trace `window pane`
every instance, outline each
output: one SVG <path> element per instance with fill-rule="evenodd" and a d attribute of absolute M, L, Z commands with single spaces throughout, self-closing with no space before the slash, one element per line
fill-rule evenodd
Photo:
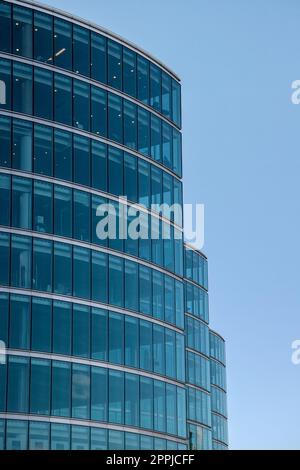
<path fill-rule="evenodd" d="M 80 248 L 75 246 L 73 250 L 73 296 L 80 297 L 88 299 L 90 298 L 90 250 L 84 248 Z"/>
<path fill-rule="evenodd" d="M 134 262 L 129 261 L 125 259 L 125 308 L 132 310 L 139 311 L 138 298 L 138 265 Z"/>
<path fill-rule="evenodd" d="M 150 66 L 150 105 L 155 109 L 160 112 L 161 110 L 161 70 L 155 65 L 151 63 Z"/>
<path fill-rule="evenodd" d="M 136 149 L 137 147 L 137 118 L 136 113 L 137 107 L 133 103 L 124 100 L 123 104 L 124 108 L 124 145 L 131 148 Z"/>
<path fill-rule="evenodd" d="M 72 125 L 72 79 L 59 74 L 55 74 L 54 79 L 54 115 L 54 120 L 67 125 Z"/>
<path fill-rule="evenodd" d="M 50 423 L 41 423 L 32 421 L 34 422 L 29 422 L 29 450 L 49 450 L 50 428 Z"/>
<path fill-rule="evenodd" d="M 123 91 L 129 95 L 136 97 L 136 53 L 130 50 L 123 46 Z"/>
<path fill-rule="evenodd" d="M 72 237 L 72 189 L 57 185 L 54 185 L 54 231 L 55 235 L 67 237 Z"/>
<path fill-rule="evenodd" d="M 186 391 L 182 388 L 177 387 L 177 409 L 178 431 L 178 435 L 182 437 L 186 437 Z"/>
<path fill-rule="evenodd" d="M 90 419 L 90 367 L 85 365 L 73 364 L 72 369 L 72 418 Z"/>
<path fill-rule="evenodd" d="M 5 87 L 5 92 L 4 92 L 6 104 L 0 104 L 0 110 L 1 108 L 5 109 L 10 110 L 12 109 L 12 94 L 11 90 L 12 86 L 12 74 L 11 67 L 12 69 L 11 61 L 3 59 L 0 59 L 0 80 L 5 82 Z M 3 90 L 1 94 L 2 95 L 3 94 Z M 1 35 L 2 30 L 0 34 Z"/>
<path fill-rule="evenodd" d="M 41 291 L 52 292 L 52 242 L 42 240 L 34 239 L 33 242 L 33 289 Z"/>
<path fill-rule="evenodd" d="M 167 166 L 168 168 L 172 169 L 172 148 L 171 150 L 172 144 L 172 127 L 167 124 L 163 122 L 162 125 L 162 146 L 163 160 L 163 164 Z"/>
<path fill-rule="evenodd" d="M 151 204 L 153 205 L 155 204 L 159 206 L 162 204 L 162 170 L 159 169 L 152 165 L 151 166 Z"/>
<path fill-rule="evenodd" d="M 73 309 L 73 355 L 80 357 L 90 357 L 90 311 L 89 307 L 74 304 Z"/>
<path fill-rule="evenodd" d="M 165 330 L 166 352 L 166 375 L 170 376 L 171 377 L 176 378 L 176 357 L 175 340 L 176 342 L 175 332 L 171 330 L 167 329 Z"/>
<path fill-rule="evenodd" d="M 57 18 L 54 18 L 54 57 L 55 65 L 62 68 L 66 69 L 71 70 L 72 66 L 72 55 L 71 57 L 72 49 L 72 24 Z"/>
<path fill-rule="evenodd" d="M 39 61 L 44 62 L 51 64 L 53 63 L 53 18 L 46 14 L 42 13 L 38 11 L 34 11 L 34 59 Z"/>
<path fill-rule="evenodd" d="M 124 448 L 124 432 L 111 430 L 108 430 L 108 447 L 109 449 L 118 450 L 123 450 Z"/>
<path fill-rule="evenodd" d="M 102 368 L 96 367 L 92 367 L 91 370 L 91 419 L 99 421 L 107 421 L 107 416 L 108 408 L 107 410 L 108 398 L 108 381 L 107 370 Z"/>
<path fill-rule="evenodd" d="M 40 298 L 32 298 L 32 313 L 31 350 L 38 351 L 51 352 L 51 338 L 52 316 L 52 301 Z"/>
<path fill-rule="evenodd" d="M 13 10 L 13 54 L 19 55 L 30 58 L 32 57 L 32 10 L 14 5 Z"/>
<path fill-rule="evenodd" d="M 154 383 L 154 430 L 162 432 L 165 432 L 166 428 L 166 414 L 165 391 L 165 383 L 155 380 Z"/>
<path fill-rule="evenodd" d="M 74 182 L 84 185 L 89 186 L 90 184 L 90 140 L 84 137 L 74 135 L 74 157 L 73 155 L 74 163 Z"/>
<path fill-rule="evenodd" d="M 148 112 L 141 108 L 138 108 L 138 151 L 145 155 L 149 155 L 150 137 L 150 119 L 149 121 L 150 116 Z"/>
<path fill-rule="evenodd" d="M 153 429 L 153 380 L 145 377 L 140 377 L 140 426 L 147 429 Z"/>
<path fill-rule="evenodd" d="M 92 187 L 103 191 L 107 191 L 107 146 L 99 142 L 92 141 L 92 145 L 91 150 L 92 154 L 91 159 L 92 157 Z"/>
<path fill-rule="evenodd" d="M 129 201 L 136 202 L 137 200 L 137 160 L 135 156 L 125 153 L 124 156 L 124 195 L 126 195 Z"/>
<path fill-rule="evenodd" d="M 92 254 L 92 299 L 99 302 L 103 303 L 107 303 L 108 294 L 107 275 L 107 255 L 103 253 L 93 251 Z"/>
<path fill-rule="evenodd" d="M 51 414 L 55 416 L 70 417 L 71 397 L 71 365 L 67 363 L 60 361 L 53 361 L 52 366 L 52 409 Z"/>
<path fill-rule="evenodd" d="M 73 191 L 74 203 L 74 221 L 73 219 L 74 227 L 74 238 L 84 241 L 90 241 L 90 195 L 86 193 L 79 191 L 75 190 Z"/>
<path fill-rule="evenodd" d="M 32 229 L 32 180 L 26 178 L 12 177 L 12 226 L 25 229 Z"/>
<path fill-rule="evenodd" d="M 57 354 L 70 355 L 71 353 L 71 342 L 72 320 L 72 304 L 64 302 L 54 301 L 53 306 L 53 352 Z"/>
<path fill-rule="evenodd" d="M 106 83 L 107 75 L 107 59 L 106 42 L 106 38 L 94 32 L 91 32 L 91 77 L 99 82 Z"/>
<path fill-rule="evenodd" d="M 96 428 L 91 428 L 91 450 L 107 450 L 107 431 L 106 429 Z"/>
<path fill-rule="evenodd" d="M 161 135 L 161 120 L 155 116 L 151 115 L 151 157 L 156 161 L 157 161 L 161 162 L 162 158 Z"/>
<path fill-rule="evenodd" d="M 55 243 L 54 246 L 54 292 L 58 294 L 69 295 L 73 294 L 72 293 L 72 247 L 64 244 L 59 243 Z"/>
<path fill-rule="evenodd" d="M 7 405 L 7 412 L 13 412 L 26 413 L 28 412 L 29 398 L 29 360 L 25 358 L 13 356 L 9 356 L 8 382 Z"/>
<path fill-rule="evenodd" d="M 171 118 L 171 77 L 164 72 L 162 72 L 162 112 L 166 117 Z"/>
<path fill-rule="evenodd" d="M 90 131 L 90 86 L 77 80 L 73 80 L 73 126 L 78 128 L 82 130 Z"/>
<path fill-rule="evenodd" d="M 148 104 L 149 100 L 149 64 L 148 60 L 145 59 L 140 56 L 137 56 L 137 98 L 144 103 Z"/>
<path fill-rule="evenodd" d="M 126 432 L 125 435 L 125 449 L 128 450 L 136 450 L 140 449 L 140 435 L 138 434 Z"/>
<path fill-rule="evenodd" d="M 34 68 L 34 115 L 42 118 L 52 120 L 53 118 L 53 73 L 39 68 Z"/>
<path fill-rule="evenodd" d="M 140 299 L 140 311 L 145 314 L 150 315 L 152 314 L 151 295 L 151 270 L 148 268 L 140 265 L 139 270 L 139 285 L 140 293 L 139 291 Z"/>
<path fill-rule="evenodd" d="M 108 159 L 109 165 L 109 193 L 116 195 L 123 195 L 123 152 L 119 150 L 109 146 L 109 161 Z"/>
<path fill-rule="evenodd" d="M 166 405 L 167 427 L 167 432 L 171 434 L 176 434 L 177 432 L 177 413 L 176 386 L 170 384 L 166 384 Z"/>
<path fill-rule="evenodd" d="M 52 206 L 53 208 L 53 185 L 49 183 L 34 181 L 34 230 L 45 233 L 53 233 Z"/>
<path fill-rule="evenodd" d="M 91 356 L 93 360 L 94 359 L 107 362 L 108 358 L 108 311 L 96 308 L 92 308 L 92 345 L 92 352 Z"/>
<path fill-rule="evenodd" d="M 109 361 L 113 363 L 120 364 L 124 364 L 124 315 L 111 312 L 109 314 Z"/>
<path fill-rule="evenodd" d="M 9 338 L 9 347 L 12 349 L 29 349 L 30 343 L 30 325 L 31 305 L 30 298 L 26 296 L 11 295 L 10 300 L 10 315 Z"/>
<path fill-rule="evenodd" d="M 88 29 L 81 27 L 77 25 L 73 25 L 73 71 L 76 73 L 87 76 L 90 76 L 90 33 Z"/>
<path fill-rule="evenodd" d="M 72 180 L 72 134 L 67 132 L 62 131 L 55 129 L 54 131 L 55 149 L 55 153 L 54 176 L 58 178 L 65 180 Z"/>
<path fill-rule="evenodd" d="M 176 333 L 176 359 L 177 371 L 176 376 L 177 374 L 177 379 L 183 381 L 185 380 L 185 355 L 184 350 L 185 352 L 184 345 L 185 347 L 184 340 L 184 336 L 180 334 Z"/>
<path fill-rule="evenodd" d="M 182 165 L 181 144 L 181 135 L 177 130 L 173 129 L 173 171 L 180 176 L 181 176 L 182 172 Z"/>
<path fill-rule="evenodd" d="M 129 316 L 125 316 L 125 365 L 138 368 L 139 364 L 139 323 L 138 319 Z"/>
<path fill-rule="evenodd" d="M 114 423 L 120 424 L 124 423 L 124 373 L 116 371 L 110 370 L 109 371 L 109 422 Z"/>
<path fill-rule="evenodd" d="M 13 152 L 12 154 L 13 168 L 22 170 L 27 171 L 32 171 L 32 123 L 24 121 L 18 120 L 14 120 L 13 129 Z"/>
<path fill-rule="evenodd" d="M 122 46 L 113 41 L 108 40 L 108 84 L 111 86 L 120 90 L 122 89 Z"/>
<path fill-rule="evenodd" d="M 176 81 L 172 79 L 172 120 L 179 126 L 181 126 L 181 89 L 180 85 Z"/>
<path fill-rule="evenodd" d="M 137 375 L 126 373 L 125 376 L 125 424 L 131 426 L 139 426 L 139 376 Z"/>
<path fill-rule="evenodd" d="M 9 274 L 10 272 L 10 235 L 8 234 L 0 233 L 0 284 L 2 285 L 6 285 L 6 286 L 10 284 Z"/>
<path fill-rule="evenodd" d="M 90 429 L 89 427 L 79 426 L 72 426 L 71 429 L 72 433 L 71 442 L 71 449 L 74 450 L 80 451 L 85 450 L 89 450 L 90 433 Z"/>
<path fill-rule="evenodd" d="M 11 5 L 6 3 L 6 2 L 1 1 L 0 6 L 0 50 L 4 52 L 11 52 L 11 35 L 12 37 L 11 30 Z"/>
<path fill-rule="evenodd" d="M 8 420 L 6 427 L 6 450 L 27 450 L 28 442 L 27 444 L 28 438 L 28 421 L 12 420 Z"/>
<path fill-rule="evenodd" d="M 139 159 L 138 166 L 138 170 L 139 198 L 139 204 L 141 204 L 147 207 L 150 207 L 150 164 L 144 161 L 140 160 Z"/>
<path fill-rule="evenodd" d="M 175 323 L 175 314 L 174 295 L 174 279 L 171 278 L 167 276 L 165 276 L 165 320 L 171 323 Z"/>
<path fill-rule="evenodd" d="M 96 134 L 106 137 L 107 135 L 107 92 L 99 88 L 92 86 L 91 89 L 91 131 Z"/>
<path fill-rule="evenodd" d="M 30 413 L 45 415 L 49 415 L 50 411 L 50 398 L 51 362 L 47 360 L 37 359 L 31 359 L 30 384 Z"/>
<path fill-rule="evenodd" d="M 153 369 L 156 373 L 164 375 L 165 373 L 165 339 L 164 328 L 158 325 L 153 325 Z"/>
<path fill-rule="evenodd" d="M 153 367 L 153 359 L 152 341 L 153 343 L 152 334 L 152 324 L 149 322 L 140 320 L 140 368 L 145 370 L 152 371 Z"/>
<path fill-rule="evenodd" d="M 16 287 L 31 288 L 31 267 L 32 245 L 32 240 L 26 237 L 18 236 L 12 236 L 11 263 L 11 286 Z"/>
<path fill-rule="evenodd" d="M 110 256 L 109 259 L 109 303 L 119 306 L 123 306 L 124 302 L 123 295 L 123 260 L 112 256 Z"/>
<path fill-rule="evenodd" d="M 156 318 L 164 320 L 164 277 L 162 273 L 155 271 L 153 271 L 153 316 Z"/>
<path fill-rule="evenodd" d="M 109 93 L 108 96 L 108 138 L 114 141 L 121 143 L 123 142 L 122 107 L 122 99 L 115 95 Z"/>
<path fill-rule="evenodd" d="M 0 160 L 0 166 L 6 167 L 10 167 L 11 165 L 11 119 L 3 116 L 0 116 L 0 145 L 1 149 Z M 1 68 L 1 62 L 0 64 L 0 70 Z"/>
<path fill-rule="evenodd" d="M 70 427 L 69 425 L 59 424 L 53 424 L 55 423 L 51 424 L 51 449 L 54 450 L 69 450 L 70 448 Z"/>
<path fill-rule="evenodd" d="M 13 107 L 14 111 L 26 114 L 32 114 L 32 105 L 33 101 L 32 96 L 32 88 L 33 82 L 32 71 L 32 67 L 30 66 L 19 63 L 13 63 Z"/>
<path fill-rule="evenodd" d="M 7 347 L 8 343 L 8 323 L 9 319 L 8 315 L 9 309 L 9 294 L 1 293 L 0 294 L 0 341 L 4 342 Z M 0 381 L 1 384 L 5 385 L 6 383 L 6 378 L 5 381 Z M 2 395 L 0 391 L 0 393 L 0 402 L 1 404 L 3 402 L 1 401 Z M 3 406 L 0 405 L 0 409 L 3 410 Z M 1 390 L 2 392 L 2 389 L 0 385 Z"/>

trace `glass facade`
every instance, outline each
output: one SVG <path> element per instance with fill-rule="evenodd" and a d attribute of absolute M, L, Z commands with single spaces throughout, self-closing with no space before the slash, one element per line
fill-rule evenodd
<path fill-rule="evenodd" d="M 181 87 L 179 79 L 162 64 L 128 43 L 82 21 L 73 22 L 70 16 L 45 7 L 0 0 L 0 79 L 6 86 L 6 103 L 0 105 L 0 337 L 7 349 L 5 364 L 0 363 L 0 450 L 57 450 L 146 449 L 153 450 L 225 449 L 228 445 L 225 358 L 224 340 L 209 328 L 207 260 L 203 254 L 184 245 L 183 234 L 182 148 L 181 125 Z M 116 222 L 113 236 L 100 237 L 113 216 Z M 134 236 L 123 236 L 133 229 Z"/>

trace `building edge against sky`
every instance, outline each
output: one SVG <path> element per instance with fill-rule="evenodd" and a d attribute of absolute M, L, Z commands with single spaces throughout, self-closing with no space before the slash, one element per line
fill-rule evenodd
<path fill-rule="evenodd" d="M 116 35 L 91 23 L 35 2 L 0 0 L 0 78 L 6 85 L 6 104 L 0 106 L 0 340 L 7 345 L 7 361 L 0 366 L 0 449 L 226 449 L 228 445 L 225 358 L 225 345 L 221 336 L 209 329 L 207 259 L 203 254 L 183 243 L 182 220 L 175 220 L 167 214 L 152 213 L 151 204 L 182 204 L 181 115 L 180 80 L 171 70 L 142 50 Z M 170 240 L 100 240 L 96 236 L 96 209 L 100 204 L 109 202 L 117 207 L 118 196 L 125 194 L 130 202 L 143 206 L 147 218 L 155 217 L 160 234 L 170 226 Z"/>

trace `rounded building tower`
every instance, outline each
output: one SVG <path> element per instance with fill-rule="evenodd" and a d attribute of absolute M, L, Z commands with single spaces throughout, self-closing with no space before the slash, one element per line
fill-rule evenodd
<path fill-rule="evenodd" d="M 195 314 L 188 309 L 200 304 L 190 299 L 190 285 L 196 290 L 198 281 L 189 277 L 185 253 L 183 239 L 182 214 L 167 210 L 174 204 L 182 207 L 181 108 L 180 79 L 164 65 L 131 43 L 96 25 L 50 7 L 28 0 L 0 0 L 0 348 L 0 449 L 51 449 L 55 450 L 108 449 L 163 449 L 212 448 L 212 439 L 221 447 L 226 445 L 226 411 L 219 410 L 220 395 L 226 408 L 225 386 L 214 382 L 216 405 L 211 418 L 210 356 L 208 342 L 208 315 L 198 329 L 190 325 Z M 192 366 L 196 377 L 203 374 L 196 359 L 192 365 L 190 354 L 201 357 L 196 350 L 199 346 L 204 355 L 208 386 L 203 388 L 192 376 Z M 205 394 L 202 404 L 208 420 L 191 416 L 193 391 Z M 211 346 L 211 362 L 224 368 L 224 357 L 217 346 Z M 104 222 L 115 221 L 113 236 L 103 237 Z M 139 237 L 126 236 L 138 216 Z M 193 330 L 195 346 L 187 343 L 185 325 Z M 193 437 L 193 426 L 202 430 L 207 436 L 201 440 Z M 212 345 L 220 341 L 218 334 L 211 333 Z M 207 312 L 207 285 L 202 288 Z M 211 425 L 219 427 L 211 436 Z"/>

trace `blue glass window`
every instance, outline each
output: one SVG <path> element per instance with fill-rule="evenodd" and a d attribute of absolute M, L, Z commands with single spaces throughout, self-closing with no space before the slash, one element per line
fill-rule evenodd
<path fill-rule="evenodd" d="M 151 157 L 156 161 L 157 161 L 161 162 L 162 158 L 162 154 L 161 139 L 162 139 L 161 132 L 161 120 L 155 116 L 151 114 Z"/>
<path fill-rule="evenodd" d="M 181 88 L 179 83 L 172 79 L 172 119 L 180 128 L 181 124 Z"/>
<path fill-rule="evenodd" d="M 85 241 L 90 241 L 90 195 L 81 191 L 73 190 L 74 204 L 74 213 L 73 228 L 74 238 Z"/>
<path fill-rule="evenodd" d="M 13 168 L 22 170 L 27 171 L 32 171 L 32 123 L 24 121 L 18 120 L 14 120 L 13 131 L 13 152 L 12 154 Z"/>
<path fill-rule="evenodd" d="M 182 282 L 178 281 L 175 281 L 175 292 L 176 300 L 175 298 L 176 308 L 176 325 L 183 329 L 184 326 L 184 293 L 183 286 Z"/>
<path fill-rule="evenodd" d="M 109 370 L 109 416 L 108 420 L 112 423 L 120 424 L 124 422 L 124 373 L 119 371 Z"/>
<path fill-rule="evenodd" d="M 91 420 L 98 420 L 103 422 L 107 421 L 108 403 L 108 377 L 107 370 L 102 368 L 96 367 L 92 367 L 91 370 Z"/>
<path fill-rule="evenodd" d="M 123 306 L 124 302 L 123 296 L 124 298 L 123 275 L 123 260 L 114 256 L 110 256 L 109 259 L 109 301 L 112 305 Z"/>
<path fill-rule="evenodd" d="M 162 125 L 162 146 L 163 160 L 163 164 L 167 166 L 168 168 L 172 169 L 172 128 L 167 123 L 163 122 Z"/>
<path fill-rule="evenodd" d="M 10 314 L 9 337 L 9 347 L 12 349 L 29 349 L 30 343 L 30 331 L 31 309 L 31 305 L 30 298 L 26 296 L 11 295 L 10 302 Z"/>
<path fill-rule="evenodd" d="M 51 450 L 69 450 L 70 448 L 70 427 L 69 425 L 61 424 L 54 424 L 54 422 L 51 426 Z"/>
<path fill-rule="evenodd" d="M 48 127 L 40 125 L 35 125 L 34 128 L 34 172 L 41 174 L 46 175 L 52 176 L 53 170 L 52 171 L 53 159 L 53 130 Z"/>
<path fill-rule="evenodd" d="M 124 156 L 124 193 L 129 201 L 136 202 L 137 200 L 137 160 L 135 156 L 125 153 Z"/>
<path fill-rule="evenodd" d="M 124 448 L 124 432 L 112 430 L 108 430 L 108 449 L 119 450 L 125 449 Z"/>
<path fill-rule="evenodd" d="M 119 150 L 109 146 L 108 165 L 108 173 L 109 189 L 109 193 L 116 195 L 123 195 L 123 152 Z"/>
<path fill-rule="evenodd" d="M 90 367 L 85 365 L 77 364 L 73 364 L 72 369 L 72 418 L 90 419 Z"/>
<path fill-rule="evenodd" d="M 124 145 L 130 148 L 137 149 L 137 109 L 136 105 L 128 101 L 124 100 L 123 104 L 124 118 Z"/>
<path fill-rule="evenodd" d="M 24 64 L 18 63 L 13 63 L 13 109 L 14 111 L 26 114 L 32 114 L 33 108 L 33 76 L 32 67 Z"/>
<path fill-rule="evenodd" d="M 54 133 L 55 150 L 54 169 L 54 176 L 61 179 L 66 180 L 72 180 L 72 133 L 62 131 L 55 128 Z"/>
<path fill-rule="evenodd" d="M 11 61 L 2 59 L 0 59 L 0 80 L 4 81 L 5 85 L 6 85 L 5 90 L 5 94 L 6 104 L 0 104 L 0 108 L 11 110 L 12 108 L 12 92 L 11 94 L 12 82 Z M 0 33 L 1 34 L 2 30 Z"/>
<path fill-rule="evenodd" d="M 11 119 L 3 116 L 0 116 L 0 145 L 1 149 L 0 160 L 0 166 L 5 167 L 10 167 L 11 165 Z M 1 68 L 1 63 L 0 66 Z"/>
<path fill-rule="evenodd" d="M 186 393 L 185 389 L 177 387 L 177 419 L 178 429 L 177 431 L 179 436 L 185 438 L 186 436 Z"/>
<path fill-rule="evenodd" d="M 154 431 L 165 432 L 166 426 L 166 414 L 165 391 L 165 385 L 163 382 L 155 380 L 154 383 L 154 400 L 153 404 L 154 408 Z"/>
<path fill-rule="evenodd" d="M 122 99 L 115 95 L 109 93 L 108 96 L 108 138 L 114 141 L 121 143 L 123 142 L 123 135 L 122 112 Z"/>
<path fill-rule="evenodd" d="M 38 11 L 34 11 L 34 59 L 43 62 L 53 65 L 53 17 Z"/>
<path fill-rule="evenodd" d="M 24 358 L 15 356 L 9 356 L 8 379 L 7 407 L 8 412 L 28 413 L 29 397 L 29 362 L 28 358 Z"/>
<path fill-rule="evenodd" d="M 41 359 L 37 359 L 31 358 L 30 385 L 30 413 L 45 415 L 49 415 L 50 411 L 50 392 L 51 370 L 51 361 Z"/>
<path fill-rule="evenodd" d="M 123 47 L 123 91 L 131 96 L 136 96 L 136 53 L 125 47 Z"/>
<path fill-rule="evenodd" d="M 125 376 L 125 424 L 131 426 L 139 426 L 139 376 L 134 374 L 130 374 L 126 373 Z"/>
<path fill-rule="evenodd" d="M 34 115 L 42 118 L 52 120 L 53 118 L 53 73 L 47 70 L 39 68 L 34 68 Z"/>
<path fill-rule="evenodd" d="M 131 261 L 125 260 L 125 308 L 132 310 L 138 311 L 139 307 L 138 300 L 138 267 L 137 263 Z"/>
<path fill-rule="evenodd" d="M 58 294 L 68 295 L 72 295 L 72 247 L 61 243 L 54 243 L 54 292 Z"/>
<path fill-rule="evenodd" d="M 71 343 L 72 321 L 72 306 L 70 303 L 55 301 L 53 303 L 53 352 L 57 354 L 70 355 L 71 353 Z"/>
<path fill-rule="evenodd" d="M 50 428 L 50 423 L 36 422 L 32 421 L 34 422 L 29 422 L 29 450 L 49 450 Z"/>
<path fill-rule="evenodd" d="M 162 72 L 162 112 L 166 117 L 171 118 L 171 107 L 172 103 L 171 86 L 171 77 L 164 72 Z"/>
<path fill-rule="evenodd" d="M 139 364 L 139 323 L 138 319 L 129 316 L 125 316 L 125 365 L 138 368 Z"/>
<path fill-rule="evenodd" d="M 13 54 L 20 55 L 24 57 L 32 58 L 32 51 L 33 47 L 32 42 L 32 19 L 33 13 L 31 9 L 20 7 L 14 4 L 13 13 Z"/>
<path fill-rule="evenodd" d="M 54 231 L 55 235 L 67 237 L 71 237 L 72 233 L 72 190 L 66 187 L 58 185 L 54 185 Z"/>
<path fill-rule="evenodd" d="M 120 90 L 122 89 L 122 46 L 111 40 L 108 40 L 108 84 L 113 87 Z"/>
<path fill-rule="evenodd" d="M 91 77 L 99 82 L 106 83 L 107 77 L 107 63 L 106 38 L 94 32 L 91 32 Z"/>
<path fill-rule="evenodd" d="M 8 344 L 8 325 L 9 317 L 8 319 L 9 303 L 9 294 L 4 293 L 0 293 L 0 341 L 3 341 L 7 346 Z M 6 378 L 5 380 L 1 381 L 0 382 L 3 386 L 6 382 Z M 1 391 L 0 393 L 0 403 L 4 402 L 1 402 L 1 397 L 3 397 L 3 395 Z M 4 406 L 0 405 L 0 409 L 3 410 Z M 1 367 L 0 370 L 1 372 Z"/>
<path fill-rule="evenodd" d="M 92 187 L 103 191 L 107 191 L 107 146 L 100 142 L 92 141 L 91 151 L 92 171 Z"/>
<path fill-rule="evenodd" d="M 53 203 L 53 185 L 49 183 L 34 181 L 34 209 L 33 213 L 34 221 L 34 230 L 45 233 L 52 233 L 53 231 L 52 205 Z"/>
<path fill-rule="evenodd" d="M 148 104 L 149 102 L 149 61 L 140 56 L 137 56 L 137 98 L 144 103 Z"/>
<path fill-rule="evenodd" d="M 7 420 L 6 429 L 6 450 L 26 450 L 28 447 L 28 421 L 12 420 Z"/>
<path fill-rule="evenodd" d="M 182 165 L 181 144 L 181 135 L 177 130 L 173 129 L 173 171 L 180 176 L 181 176 L 182 172 Z"/>
<path fill-rule="evenodd" d="M 160 206 L 162 203 L 162 170 L 152 165 L 151 166 L 151 204 L 154 205 L 154 204 Z"/>
<path fill-rule="evenodd" d="M 141 375 L 140 380 L 140 426 L 147 429 L 153 429 L 153 380 L 149 378 L 143 377 Z"/>
<path fill-rule="evenodd" d="M 176 434 L 177 432 L 177 403 L 176 390 L 176 386 L 175 386 L 171 384 L 166 384 L 166 406 L 167 428 L 167 432 L 170 434 Z"/>
<path fill-rule="evenodd" d="M 11 52 L 11 36 L 12 38 L 11 29 L 11 5 L 1 0 L 0 5 L 0 50 L 4 52 Z"/>
<path fill-rule="evenodd" d="M 152 324 L 146 321 L 140 320 L 140 368 L 145 370 L 152 371 L 153 367 L 153 353 L 152 346 L 153 342 L 152 335 Z"/>
<path fill-rule="evenodd" d="M 74 135 L 74 153 L 73 157 L 74 163 L 74 182 L 84 185 L 89 186 L 90 184 L 90 139 L 80 136 Z"/>
<path fill-rule="evenodd" d="M 92 324 L 91 347 L 91 358 L 102 361 L 108 361 L 108 311 L 96 308 L 92 308 Z"/>
<path fill-rule="evenodd" d="M 165 338 L 166 344 L 165 342 L 166 352 L 166 375 L 170 376 L 171 377 L 176 378 L 176 353 L 175 336 L 175 332 L 171 330 L 167 329 L 165 331 Z"/>
<path fill-rule="evenodd" d="M 99 88 L 92 86 L 91 89 L 91 131 L 96 134 L 106 137 L 107 135 L 107 92 Z"/>
<path fill-rule="evenodd" d="M 140 435 L 138 434 L 126 432 L 125 435 L 125 449 L 128 450 L 133 450 L 140 449 Z"/>
<path fill-rule="evenodd" d="M 4 175 L 0 175 L 0 225 L 9 225 L 10 223 L 9 217 L 10 213 L 10 191 L 11 181 L 10 176 Z"/>
<path fill-rule="evenodd" d="M 22 178 L 13 176 L 12 179 L 12 226 L 17 228 L 30 229 L 32 228 L 32 180 L 26 178 Z"/>
<path fill-rule="evenodd" d="M 149 163 L 139 159 L 138 164 L 138 180 L 139 198 L 138 203 L 150 208 L 150 165 Z"/>
<path fill-rule="evenodd" d="M 66 69 L 71 70 L 72 66 L 72 24 L 58 18 L 54 18 L 54 62 L 56 66 Z"/>
<path fill-rule="evenodd" d="M 160 374 L 165 375 L 165 329 L 161 326 L 153 324 L 153 368 L 154 372 Z"/>
<path fill-rule="evenodd" d="M 149 155 L 150 139 L 150 117 L 149 112 L 141 108 L 138 108 L 138 151 L 145 155 Z"/>
<path fill-rule="evenodd" d="M 160 112 L 161 110 L 161 70 L 155 65 L 151 63 L 150 66 L 150 105 L 156 110 Z"/>
<path fill-rule="evenodd" d="M 87 29 L 74 24 L 73 27 L 73 72 L 86 76 L 90 76 L 90 31 Z"/>
<path fill-rule="evenodd" d="M 10 235 L 2 233 L 0 233 L 0 284 L 3 285 L 9 285 L 9 276 L 10 270 L 9 266 L 10 262 Z"/>
<path fill-rule="evenodd" d="M 34 239 L 33 242 L 33 279 L 32 281 L 34 290 L 49 292 L 53 291 L 52 290 L 52 242 L 44 240 Z"/>
<path fill-rule="evenodd" d="M 29 237 L 18 236 L 12 235 L 11 260 L 11 286 L 16 287 L 31 288 L 31 268 L 32 246 L 32 241 Z"/>
<path fill-rule="evenodd" d="M 89 299 L 90 297 L 90 250 L 83 248 L 74 246 L 73 251 L 73 296 Z"/>
<path fill-rule="evenodd" d="M 109 361 L 113 363 L 122 364 L 124 363 L 124 315 L 111 312 L 109 314 Z"/>
<path fill-rule="evenodd" d="M 31 349 L 34 351 L 40 351 L 51 352 L 51 337 L 52 315 L 52 304 L 50 300 L 45 299 L 41 299 L 37 297 L 33 297 L 32 302 L 31 325 Z"/>
<path fill-rule="evenodd" d="M 140 311 L 145 314 L 150 315 L 152 314 L 151 290 L 148 286 L 151 286 L 151 269 L 141 265 L 139 268 L 139 285 L 140 307 Z"/>
<path fill-rule="evenodd" d="M 153 271 L 152 275 L 153 279 L 153 294 L 152 292 L 153 300 L 153 316 L 156 318 L 164 320 L 164 278 L 163 274 L 157 271 Z"/>
<path fill-rule="evenodd" d="M 108 292 L 107 277 L 107 255 L 104 253 L 93 251 L 92 254 L 92 300 L 104 303 L 107 303 Z"/>
<path fill-rule="evenodd" d="M 55 74 L 54 83 L 54 120 L 67 125 L 72 125 L 72 79 L 65 76 L 59 74 Z"/>
<path fill-rule="evenodd" d="M 177 367 L 176 375 L 178 380 L 185 381 L 185 349 L 184 336 L 178 333 L 176 333 L 176 369 Z"/>
<path fill-rule="evenodd" d="M 73 331 L 72 329 L 73 337 L 73 355 L 86 358 L 90 357 L 90 311 L 89 307 L 74 304 L 73 309 Z"/>
<path fill-rule="evenodd" d="M 107 442 L 107 429 L 95 428 L 91 427 L 91 445 L 90 449 L 93 450 L 107 450 L 108 447 Z"/>
<path fill-rule="evenodd" d="M 74 127 L 84 130 L 89 131 L 90 129 L 90 87 L 88 84 L 81 82 L 77 80 L 74 80 L 73 85 L 73 123 Z"/>

